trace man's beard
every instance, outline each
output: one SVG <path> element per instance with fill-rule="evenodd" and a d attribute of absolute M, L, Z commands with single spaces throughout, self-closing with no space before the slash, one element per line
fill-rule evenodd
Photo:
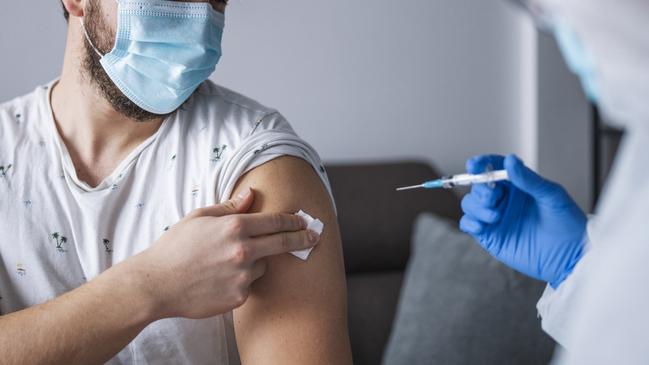
<path fill-rule="evenodd" d="M 163 115 L 149 112 L 141 108 L 124 95 L 113 82 L 103 68 L 100 62 L 101 57 L 97 54 L 87 38 L 84 42 L 85 54 L 83 57 L 82 64 L 83 71 L 93 85 L 96 86 L 102 95 L 111 105 L 114 110 L 128 118 L 143 122 L 167 117 L 172 113 Z M 109 27 L 105 23 L 102 16 L 101 9 L 96 0 L 90 0 L 84 18 L 85 27 L 88 37 L 99 51 L 104 54 L 109 53 L 114 43 L 114 36 L 111 40 L 111 32 Z"/>

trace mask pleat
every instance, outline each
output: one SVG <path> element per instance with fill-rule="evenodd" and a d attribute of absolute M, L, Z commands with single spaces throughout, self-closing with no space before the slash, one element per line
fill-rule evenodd
<path fill-rule="evenodd" d="M 200 69 L 213 68 L 218 61 L 221 55 L 220 49 L 210 48 L 197 44 L 167 43 L 162 46 L 158 43 L 151 43 L 140 41 L 129 43 L 127 54 L 149 58 L 153 58 L 171 66 L 183 64 L 188 70 L 195 69 Z"/>
<path fill-rule="evenodd" d="M 109 67 L 110 69 L 109 75 L 119 75 L 119 80 L 113 80 L 127 97 L 134 96 L 157 109 L 153 113 L 162 110 L 166 112 L 172 111 L 184 102 L 199 85 L 203 81 L 191 84 L 184 88 L 169 85 L 142 72 L 140 68 L 134 68 L 125 63 L 116 63 Z M 147 94 L 142 94 L 139 85 L 147 85 Z M 146 109 L 145 105 L 138 105 L 140 106 Z M 124 86 L 127 90 L 122 89 Z M 132 101 L 137 102 L 137 100 Z"/>
<path fill-rule="evenodd" d="M 126 65 L 152 80 L 157 80 L 162 82 L 172 88 L 185 89 L 191 87 L 191 85 L 198 84 L 208 78 L 214 70 L 214 67 L 193 68 L 189 68 L 185 65 L 177 63 L 174 64 L 165 62 L 155 58 L 134 54 L 131 54 L 121 59 L 119 63 Z"/>
<path fill-rule="evenodd" d="M 221 40 L 223 32 L 223 14 L 216 14 L 209 6 L 202 9 L 191 3 L 173 3 L 173 11 L 145 11 L 138 4 L 125 2 L 119 5 L 119 18 L 116 44 L 113 50 L 102 59 L 102 64 L 115 84 L 133 101 L 146 110 L 161 114 L 171 112 L 185 101 L 197 87 L 212 74 L 221 56 Z"/>

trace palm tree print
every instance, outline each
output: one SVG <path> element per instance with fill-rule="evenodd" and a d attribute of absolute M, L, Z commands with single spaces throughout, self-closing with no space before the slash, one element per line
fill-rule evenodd
<path fill-rule="evenodd" d="M 253 152 L 254 155 L 256 155 L 268 149 L 269 148 L 269 144 L 267 143 L 265 144 L 264 144 L 258 149 Z"/>
<path fill-rule="evenodd" d="M 174 170 L 172 169 L 176 166 L 177 156 L 178 158 L 177 154 L 173 154 L 169 159 L 167 163 L 166 169 L 169 171 Z"/>
<path fill-rule="evenodd" d="M 0 177 L 6 178 L 7 174 L 12 167 L 12 164 L 10 164 L 6 166 L 0 166 Z"/>
<path fill-rule="evenodd" d="M 221 158 L 223 154 L 227 148 L 227 145 L 222 145 L 224 146 L 213 148 L 212 153 L 211 162 L 216 163 L 214 162 L 218 162 Z"/>
<path fill-rule="evenodd" d="M 51 234 L 51 239 L 55 240 L 56 244 L 56 249 L 60 252 L 65 252 L 63 245 L 68 242 L 67 241 L 67 237 L 63 236 L 58 232 L 55 232 Z"/>
<path fill-rule="evenodd" d="M 105 238 L 102 241 L 103 244 L 105 249 L 105 252 L 108 253 L 112 252 L 112 250 L 109 246 L 111 241 Z"/>
<path fill-rule="evenodd" d="M 16 266 L 16 270 L 18 275 L 21 276 L 25 276 L 27 273 L 26 269 L 24 268 L 23 264 L 19 263 Z"/>

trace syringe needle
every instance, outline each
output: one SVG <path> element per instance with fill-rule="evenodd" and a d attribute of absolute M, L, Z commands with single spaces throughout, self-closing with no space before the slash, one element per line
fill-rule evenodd
<path fill-rule="evenodd" d="M 400 191 L 411 190 L 421 188 L 422 188 L 425 186 L 422 184 L 418 185 L 410 186 L 398 188 L 397 187 L 396 191 Z"/>

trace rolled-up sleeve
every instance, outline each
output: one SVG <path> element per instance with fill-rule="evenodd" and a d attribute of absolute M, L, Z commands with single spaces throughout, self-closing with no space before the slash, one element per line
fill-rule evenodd
<path fill-rule="evenodd" d="M 284 156 L 291 156 L 300 158 L 310 164 L 325 186 L 335 207 L 333 196 L 327 174 L 320 157 L 313 147 L 298 136 L 282 116 L 278 113 L 274 113 L 267 118 L 263 118 L 265 123 L 255 128 L 250 135 L 238 146 L 219 173 L 216 186 L 217 199 L 221 202 L 229 199 L 239 179 L 247 172 L 274 159 Z"/>

